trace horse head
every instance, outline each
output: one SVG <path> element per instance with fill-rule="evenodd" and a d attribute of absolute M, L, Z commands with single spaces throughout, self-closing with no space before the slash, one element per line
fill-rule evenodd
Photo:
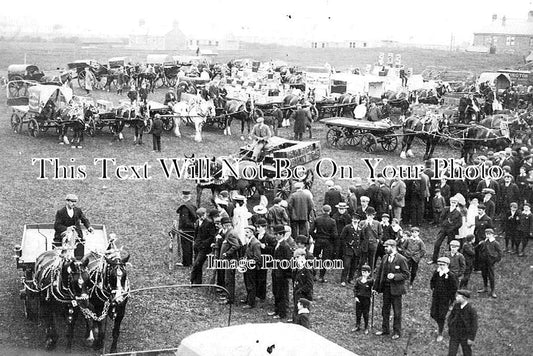
<path fill-rule="evenodd" d="M 106 272 L 104 279 L 104 288 L 109 290 L 113 296 L 112 304 L 121 304 L 127 299 L 129 291 L 129 281 L 126 267 L 131 256 L 127 253 L 125 257 L 121 257 L 120 252 L 116 251 L 105 257 L 105 260 L 107 265 Z"/>
<path fill-rule="evenodd" d="M 88 286 L 90 282 L 90 276 L 87 268 L 89 261 L 87 258 L 80 261 L 73 258 L 67 258 L 63 264 L 62 269 L 62 288 L 69 291 L 74 300 L 81 302 L 87 302 L 89 297 Z"/>

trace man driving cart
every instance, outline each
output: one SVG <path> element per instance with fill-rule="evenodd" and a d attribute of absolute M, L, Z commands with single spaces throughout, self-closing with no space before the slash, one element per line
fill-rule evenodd
<path fill-rule="evenodd" d="M 74 227 L 80 241 L 83 241 L 83 234 L 81 228 L 80 221 L 86 227 L 89 233 L 93 233 L 93 229 L 91 226 L 89 221 L 85 216 L 80 208 L 76 207 L 75 205 L 78 200 L 77 196 L 74 194 L 68 194 L 66 197 L 66 206 L 60 209 L 56 213 L 54 227 L 55 232 L 53 242 L 54 247 L 61 247 L 62 243 L 63 233 L 70 227 Z M 84 248 L 83 244 L 77 244 L 73 255 L 80 260 L 84 254 Z"/>
<path fill-rule="evenodd" d="M 256 121 L 257 122 L 254 126 L 251 133 L 253 141 L 254 141 L 252 151 L 253 151 L 252 158 L 253 161 L 258 161 L 258 160 L 266 146 L 268 145 L 268 142 L 271 136 L 271 132 L 269 127 L 264 123 L 264 117 L 258 117 Z"/>

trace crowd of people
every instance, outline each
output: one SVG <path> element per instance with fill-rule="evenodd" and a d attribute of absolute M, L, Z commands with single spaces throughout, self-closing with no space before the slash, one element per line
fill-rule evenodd
<path fill-rule="evenodd" d="M 272 268 L 273 310 L 268 314 L 277 319 L 302 320 L 299 314 L 304 309 L 306 326 L 310 325 L 309 313 L 315 282 L 326 283 L 337 276 L 323 264 L 310 268 L 306 261 L 343 260 L 339 282 L 342 287 L 353 286 L 356 305 L 356 324 L 353 331 L 363 330 L 368 333 L 368 314 L 372 295 L 383 293 L 382 328 L 376 335 L 391 335 L 389 320 L 391 307 L 394 315 L 392 339 L 401 338 L 402 298 L 409 289 L 428 285 L 433 293 L 430 314 L 437 324 L 437 341 L 442 341 L 446 318 L 450 329 L 450 354 L 456 354 L 458 345 L 462 346 L 464 355 L 470 354 L 477 327 L 477 313 L 467 302 L 471 295 L 470 280 L 473 273 L 480 270 L 483 284 L 477 293 L 497 299 L 495 269 L 506 253 L 510 259 L 525 256 L 527 244 L 533 233 L 530 203 L 533 196 L 533 156 L 526 147 L 478 156 L 478 163 L 487 167 L 498 164 L 504 173 L 502 179 L 449 179 L 448 173 L 437 180 L 430 161 L 418 179 L 409 180 L 377 178 L 366 183 L 357 178 L 347 192 L 330 180 L 325 182 L 327 188 L 320 207 L 311 193 L 301 182 L 295 183 L 295 191 L 285 200 L 276 197 L 271 204 L 253 206 L 253 212 L 248 211 L 246 198 L 223 191 L 214 199 L 212 210 L 192 205 L 190 192 L 183 192 L 184 202 L 178 209 L 180 230 L 187 233 L 181 236 L 184 266 L 192 266 L 191 284 L 203 284 L 202 271 L 209 254 L 220 260 L 255 261 L 254 267 L 243 272 L 247 295 L 242 301 L 245 308 L 255 308 L 258 302 L 265 303 L 267 295 L 267 270 L 273 266 L 265 265 L 265 256 L 270 256 L 275 260 L 293 260 L 297 262 L 294 269 Z M 228 289 L 228 295 L 221 295 L 222 303 L 235 303 L 236 267 L 216 269 L 216 284 Z M 416 277 L 420 262 L 426 257 L 426 243 L 434 245 L 426 264 L 437 266 L 430 280 L 417 283 Z M 289 309 L 289 284 L 292 279 L 292 313 Z M 426 231 L 437 230 L 436 239 L 420 234 Z"/>

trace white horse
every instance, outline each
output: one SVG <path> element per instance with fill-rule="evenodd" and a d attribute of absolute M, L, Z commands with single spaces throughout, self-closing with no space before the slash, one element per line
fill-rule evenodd
<path fill-rule="evenodd" d="M 191 121 L 195 126 L 195 142 L 202 142 L 202 128 L 208 117 L 215 115 L 215 107 L 212 100 L 206 101 L 205 100 L 196 98 L 195 100 L 190 100 L 189 102 L 181 101 L 175 104 L 172 108 L 174 115 L 175 113 L 174 121 L 175 127 L 174 132 L 177 137 L 181 137 L 181 133 L 179 127 L 182 122 Z"/>

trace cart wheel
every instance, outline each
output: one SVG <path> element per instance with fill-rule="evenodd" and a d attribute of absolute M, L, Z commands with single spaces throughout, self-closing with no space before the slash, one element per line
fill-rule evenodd
<path fill-rule="evenodd" d="M 150 133 L 152 131 L 153 127 L 153 118 L 152 120 L 151 118 L 146 121 L 146 125 L 144 126 L 143 131 L 146 133 Z"/>
<path fill-rule="evenodd" d="M 174 128 L 175 124 L 174 123 L 174 119 L 169 117 L 170 118 L 164 118 L 166 119 L 162 120 L 163 124 L 163 129 L 166 131 L 170 131 Z"/>
<path fill-rule="evenodd" d="M 256 193 L 257 191 L 257 187 L 254 185 L 252 184 L 248 186 L 244 189 L 244 194 L 247 199 L 249 199 L 253 197 Z"/>
<path fill-rule="evenodd" d="M 331 128 L 327 131 L 326 136 L 326 142 L 329 147 L 336 148 L 338 147 L 339 139 L 340 141 L 343 135 L 341 131 L 335 128 Z"/>
<path fill-rule="evenodd" d="M 84 89 L 85 87 L 85 71 L 82 71 L 78 73 L 78 84 L 80 88 Z"/>
<path fill-rule="evenodd" d="M 28 123 L 28 131 L 31 137 L 37 137 L 39 136 L 40 128 L 38 123 L 36 119 L 32 118 Z"/>
<path fill-rule="evenodd" d="M 288 198 L 292 191 L 292 182 L 289 178 L 285 180 L 281 180 L 275 185 L 274 192 L 275 197 L 279 197 L 284 200 L 288 199 Z"/>
<path fill-rule="evenodd" d="M 375 151 L 375 150 L 377 143 L 376 137 L 372 134 L 371 133 L 367 133 L 362 136 L 361 141 L 361 145 L 364 151 L 368 153 Z"/>
<path fill-rule="evenodd" d="M 347 146 L 351 146 L 353 147 L 358 146 L 361 142 L 362 135 L 360 133 L 353 131 L 352 132 L 346 133 L 345 134 L 345 143 Z"/>
<path fill-rule="evenodd" d="M 381 141 L 381 145 L 384 150 L 388 152 L 392 152 L 396 149 L 398 144 L 398 140 L 397 136 L 384 136 Z"/>
<path fill-rule="evenodd" d="M 20 133 L 22 130 L 22 119 L 17 115 L 19 114 L 13 113 L 11 117 L 11 126 L 14 132 L 16 133 Z"/>

